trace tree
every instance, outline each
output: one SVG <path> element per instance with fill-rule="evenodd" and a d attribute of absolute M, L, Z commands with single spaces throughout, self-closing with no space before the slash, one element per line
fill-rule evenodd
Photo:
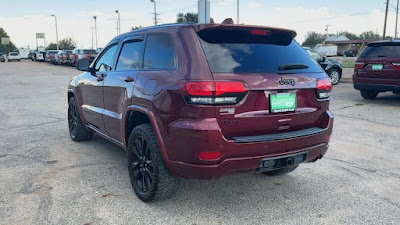
<path fill-rule="evenodd" d="M 312 48 L 316 46 L 318 44 L 322 44 L 325 39 L 326 41 L 326 34 L 321 34 L 314 31 L 310 31 L 312 32 L 308 32 L 305 37 L 306 37 L 304 42 L 303 42 L 302 46 L 306 47 L 310 47 Z"/>
<path fill-rule="evenodd" d="M 144 27 L 140 26 L 134 26 L 136 27 L 132 27 L 131 30 L 134 31 L 132 30 L 142 29 Z"/>
<path fill-rule="evenodd" d="M 368 32 L 363 32 L 360 36 L 361 39 L 377 39 L 381 38 L 380 34 L 376 33 L 372 31 L 366 31 Z"/>
<path fill-rule="evenodd" d="M 0 41 L 0 48 L 4 49 L 3 50 L 3 54 L 7 54 L 11 51 L 13 51 L 17 49 L 17 47 L 10 41 L 9 45 L 2 45 Z M 9 38 L 8 34 L 6 33 L 4 29 L 0 27 L 0 40 L 2 36 L 3 37 L 7 37 Z"/>
<path fill-rule="evenodd" d="M 338 35 L 343 35 L 347 37 L 348 39 L 353 40 L 359 39 L 359 36 L 356 34 L 351 32 L 345 31 L 342 31 L 338 32 Z"/>
<path fill-rule="evenodd" d="M 55 43 L 50 43 L 47 48 L 47 50 L 57 50 L 57 44 Z"/>
<path fill-rule="evenodd" d="M 60 41 L 59 42 L 59 49 L 62 50 L 72 50 L 76 48 L 76 44 L 73 40 L 72 38 L 66 38 Z"/>
<path fill-rule="evenodd" d="M 177 23 L 191 22 L 198 23 L 198 13 L 193 13 L 189 12 L 185 14 L 183 13 L 178 13 L 177 16 Z M 210 23 L 214 23 L 214 22 L 213 18 L 210 18 Z"/>

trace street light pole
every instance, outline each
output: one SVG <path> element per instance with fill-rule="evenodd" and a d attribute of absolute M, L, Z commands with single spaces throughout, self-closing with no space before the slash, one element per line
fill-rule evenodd
<path fill-rule="evenodd" d="M 396 23 L 395 34 L 395 38 L 399 37 L 398 36 L 398 30 L 397 32 L 398 28 L 398 21 L 399 7 L 399 0 L 397 0 L 397 4 L 396 15 Z"/>
<path fill-rule="evenodd" d="M 93 17 L 95 21 L 95 30 L 96 44 L 96 50 L 98 47 L 97 32 L 97 16 L 93 16 Z"/>
<path fill-rule="evenodd" d="M 239 0 L 237 0 L 237 24 L 239 24 Z"/>
<path fill-rule="evenodd" d="M 117 35 L 121 34 L 121 30 L 120 19 L 120 14 L 118 10 L 115 10 L 115 14 L 116 12 L 118 16 L 117 25 Z"/>
<path fill-rule="evenodd" d="M 91 31 L 91 39 L 92 43 L 91 47 L 92 45 L 91 49 L 93 50 L 93 46 L 94 48 L 93 43 L 93 31 L 94 27 L 90 27 Z"/>
<path fill-rule="evenodd" d="M 154 2 L 154 24 L 157 25 L 157 15 L 156 8 L 156 4 L 155 0 L 150 0 L 153 4 Z"/>
<path fill-rule="evenodd" d="M 55 18 L 56 33 L 56 40 L 57 50 L 59 50 L 58 34 L 58 28 L 57 21 L 57 17 L 53 14 L 54 15 L 50 15 Z"/>

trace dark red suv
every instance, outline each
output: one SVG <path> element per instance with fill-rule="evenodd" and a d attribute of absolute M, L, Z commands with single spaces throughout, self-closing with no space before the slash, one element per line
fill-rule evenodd
<path fill-rule="evenodd" d="M 88 60 L 83 59 L 78 62 L 78 68 L 86 72 L 73 78 L 69 86 L 68 96 L 69 106 L 68 115 L 70 135 L 74 141 L 89 140 L 94 132 L 124 148 L 128 152 L 129 170 L 132 185 L 139 198 L 145 202 L 166 198 L 173 194 L 179 183 L 179 178 L 216 179 L 228 173 L 243 171 L 255 171 L 270 175 L 280 175 L 293 171 L 302 162 L 313 162 L 321 158 L 327 150 L 332 128 L 333 117 L 329 110 L 329 95 L 332 87 L 330 79 L 293 38 L 297 35 L 294 31 L 267 27 L 220 24 L 177 24 L 157 26 L 141 29 L 114 38 L 90 66 Z"/>
<path fill-rule="evenodd" d="M 353 76 L 354 88 L 361 91 L 361 95 L 366 99 L 373 99 L 377 97 L 378 93 L 383 92 L 390 91 L 396 94 L 400 94 L 400 40 L 395 40 L 391 41 L 381 41 L 370 43 L 362 52 L 356 62 L 355 67 L 355 71 Z"/>

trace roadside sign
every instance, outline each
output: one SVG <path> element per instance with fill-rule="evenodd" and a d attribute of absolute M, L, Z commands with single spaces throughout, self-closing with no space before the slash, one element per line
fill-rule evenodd
<path fill-rule="evenodd" d="M 2 37 L 1 40 L 1 44 L 4 45 L 9 45 L 10 43 L 9 38 L 7 37 Z"/>
<path fill-rule="evenodd" d="M 44 39 L 45 37 L 45 33 L 36 33 L 36 37 L 37 39 L 42 38 Z"/>

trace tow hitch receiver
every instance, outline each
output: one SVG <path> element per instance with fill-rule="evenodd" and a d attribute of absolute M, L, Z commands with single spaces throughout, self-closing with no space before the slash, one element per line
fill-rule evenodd
<path fill-rule="evenodd" d="M 261 160 L 258 171 L 259 172 L 269 171 L 293 166 L 298 165 L 302 163 L 306 160 L 307 152 L 302 152 L 300 153 L 280 156 L 278 157 L 266 158 Z"/>

